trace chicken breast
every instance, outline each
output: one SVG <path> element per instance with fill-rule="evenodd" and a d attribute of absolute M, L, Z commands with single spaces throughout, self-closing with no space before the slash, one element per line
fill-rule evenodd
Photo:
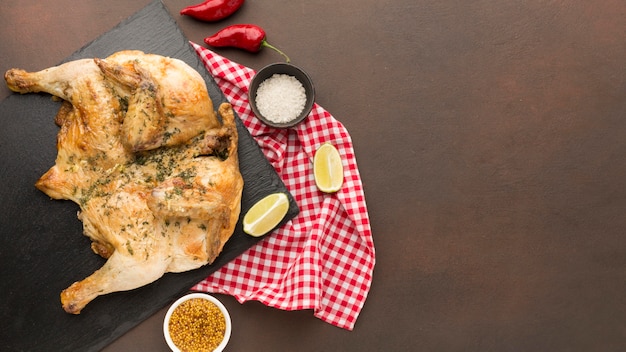
<path fill-rule="evenodd" d="M 84 59 L 70 62 L 38 72 L 28 72 L 17 69 L 7 71 L 5 79 L 10 89 L 18 93 L 46 92 L 64 100 L 55 120 L 60 127 L 57 139 L 57 157 L 54 165 L 36 182 L 36 187 L 54 199 L 68 199 L 80 205 L 78 217 L 83 223 L 84 234 L 92 240 L 92 251 L 107 259 L 104 265 L 90 276 L 73 284 L 61 293 L 61 304 L 68 313 L 78 314 L 91 301 L 100 295 L 137 288 L 155 281 L 167 272 L 181 272 L 195 269 L 213 262 L 233 233 L 240 212 L 243 181 L 239 169 L 237 150 L 238 138 L 232 106 L 223 103 L 218 110 L 221 123 L 215 112 L 204 81 L 197 72 L 180 60 L 134 51 L 122 51 L 103 59 Z"/>

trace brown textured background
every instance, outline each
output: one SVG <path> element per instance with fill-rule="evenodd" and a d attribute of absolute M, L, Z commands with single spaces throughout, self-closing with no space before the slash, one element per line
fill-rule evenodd
<path fill-rule="evenodd" d="M 366 195 L 378 257 L 371 292 L 353 333 L 341 330 L 314 318 L 310 311 L 284 312 L 252 302 L 241 305 L 229 296 L 218 296 L 229 308 L 235 324 L 228 351 L 412 351 L 626 351 L 626 2 L 615 0 L 592 1 L 549 1 L 377 0 L 247 1 L 237 14 L 223 22 L 207 24 L 178 16 L 178 11 L 193 1 L 164 0 L 188 38 L 197 42 L 228 24 L 250 22 L 265 27 L 269 41 L 289 54 L 294 63 L 306 69 L 316 84 L 318 102 L 344 123 L 352 135 Z M 54 65 L 150 2 L 146 1 L 0 0 L 0 72 L 16 67 L 34 70 Z M 161 331 L 163 310 L 109 346 L 106 351 L 167 351 Z M 257 55 L 234 50 L 219 50 L 220 54 L 256 69 L 282 58 L 268 49 Z M 2 85 L 0 99 L 11 93 Z"/>

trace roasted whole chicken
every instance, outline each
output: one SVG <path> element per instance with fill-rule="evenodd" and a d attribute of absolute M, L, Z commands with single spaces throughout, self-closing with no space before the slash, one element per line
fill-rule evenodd
<path fill-rule="evenodd" d="M 85 59 L 69 62 L 37 72 L 12 69 L 6 72 L 5 79 L 10 89 L 18 93 L 46 92 L 64 100 L 54 121 L 60 126 L 57 141 L 58 154 L 54 165 L 36 182 L 36 187 L 54 199 L 69 199 L 80 206 L 78 217 L 83 223 L 84 234 L 92 240 L 91 248 L 97 254 L 107 259 L 106 263 L 90 276 L 71 285 L 61 293 L 61 302 L 65 312 L 77 314 L 98 295 L 138 288 L 159 279 L 164 273 L 189 271 L 213 262 L 233 232 L 240 212 L 243 181 L 239 169 L 237 149 L 238 137 L 232 107 L 225 103 L 218 107 L 221 122 L 215 111 L 204 81 L 200 74 L 180 60 L 134 51 L 120 51 L 104 59 Z"/>

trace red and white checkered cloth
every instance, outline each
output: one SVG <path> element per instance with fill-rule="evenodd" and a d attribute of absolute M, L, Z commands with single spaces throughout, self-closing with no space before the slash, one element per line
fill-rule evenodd
<path fill-rule="evenodd" d="M 250 300 L 257 300 L 269 306 L 286 310 L 313 309 L 316 317 L 341 328 L 352 330 L 369 292 L 375 260 L 375 252 L 366 204 L 350 136 L 344 126 L 316 103 L 305 122 L 292 129 L 282 130 L 267 127 L 255 117 L 248 104 L 248 86 L 255 72 L 251 69 L 229 60 L 195 43 L 191 44 L 248 129 L 299 205 L 300 213 L 291 221 L 192 288 L 196 290 L 233 295 L 240 303 Z M 345 177 L 342 189 L 335 194 L 326 194 L 318 190 L 313 177 L 312 162 L 315 151 L 325 142 L 333 143 L 342 157 Z"/>

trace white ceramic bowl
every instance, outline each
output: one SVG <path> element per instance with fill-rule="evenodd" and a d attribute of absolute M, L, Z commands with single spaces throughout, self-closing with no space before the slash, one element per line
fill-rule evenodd
<path fill-rule="evenodd" d="M 169 331 L 169 324 L 172 313 L 180 304 L 188 300 L 197 298 L 206 300 L 211 302 L 219 308 L 225 319 L 226 327 L 224 337 L 222 341 L 214 350 L 214 352 L 220 352 L 224 349 L 228 342 L 231 334 L 232 326 L 230 315 L 223 304 L 213 296 L 203 293 L 191 293 L 180 298 L 171 305 L 166 314 L 163 325 L 164 336 L 168 345 L 173 352 L 180 352 L 180 350 L 174 343 L 171 338 Z"/>

